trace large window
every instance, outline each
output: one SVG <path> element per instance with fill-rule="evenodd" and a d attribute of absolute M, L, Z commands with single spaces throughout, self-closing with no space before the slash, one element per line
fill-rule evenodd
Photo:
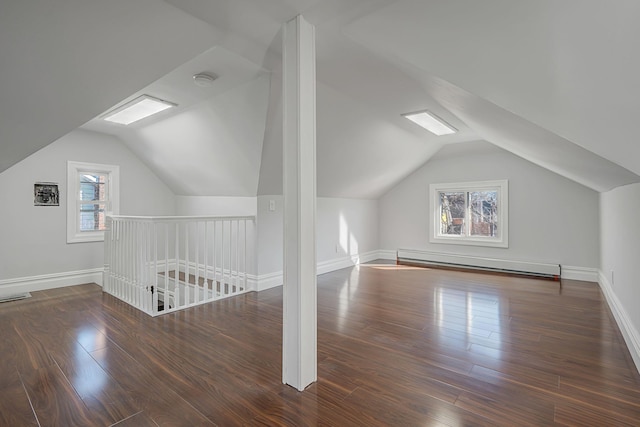
<path fill-rule="evenodd" d="M 106 226 L 106 213 L 112 213 L 117 214 L 119 202 L 118 192 L 119 186 L 119 166 L 94 164 L 69 161 L 68 166 L 67 232 L 67 243 L 99 241 L 104 239 L 104 233 Z"/>
<path fill-rule="evenodd" d="M 430 243 L 441 243 L 502 247 L 508 247 L 508 182 L 505 180 L 447 184 L 430 184 L 431 225 L 430 230 Z"/>

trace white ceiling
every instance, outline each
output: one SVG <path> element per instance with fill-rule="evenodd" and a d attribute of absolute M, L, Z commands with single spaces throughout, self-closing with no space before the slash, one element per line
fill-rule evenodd
<path fill-rule="evenodd" d="M 635 23 L 640 15 L 640 4 L 631 0 L 596 1 L 428 0 L 198 0 L 137 1 L 59 0 L 54 7 L 47 2 L 3 1 L 0 16 L 0 172 L 45 145 L 80 126 L 120 137 L 178 195 L 233 195 L 278 194 L 281 190 L 281 117 L 280 30 L 283 23 L 300 13 L 317 27 L 317 151 L 319 196 L 376 198 L 427 161 L 446 144 L 484 140 L 600 192 L 640 180 L 640 144 L 636 144 L 634 120 L 640 110 L 640 90 L 634 82 L 640 71 L 640 28 Z M 127 127 L 107 124 L 92 118 L 144 92 L 180 104 L 174 112 Z M 435 137 L 402 118 L 400 114 L 429 108 L 461 131 L 453 136 Z M 192 74 L 205 70 L 221 76 L 211 88 L 198 88 L 191 81 Z"/>
<path fill-rule="evenodd" d="M 201 196 L 255 196 L 257 192 L 269 90 L 269 79 L 262 77 L 195 105 L 190 109 L 144 127 L 129 132 L 120 136 L 140 158 L 165 181 L 175 194 Z"/>
<path fill-rule="evenodd" d="M 407 73 L 418 77 L 432 97 L 471 127 L 484 139 L 551 170 L 599 191 L 638 181 L 640 170 L 640 144 L 632 144 L 637 132 L 632 120 L 640 111 L 640 100 L 635 80 L 640 71 L 640 27 L 636 24 L 640 13 L 640 2 L 620 0 L 604 2 L 595 0 L 535 1 L 485 0 L 481 2 L 470 0 L 408 0 L 396 2 L 355 21 L 345 31 L 352 37 L 385 59 L 401 64 Z"/>
<path fill-rule="evenodd" d="M 125 103 L 143 94 L 147 94 L 176 103 L 177 107 L 127 126 L 110 123 L 99 118 L 95 118 L 81 127 L 89 130 L 111 134 L 117 136 L 178 195 L 215 196 L 255 196 L 257 192 L 269 94 L 269 74 L 260 67 L 238 55 L 218 46 L 199 55 L 147 86 L 137 91 L 121 102 Z M 202 72 L 218 76 L 211 87 L 198 87 L 193 82 L 193 75 Z"/>
<path fill-rule="evenodd" d="M 95 116 L 218 42 L 220 36 L 215 29 L 165 3 L 154 0 L 115 0 L 106 2 L 101 0 L 63 0 L 54 2 L 47 0 L 3 0 L 0 4 L 0 172 L 80 126 Z"/>

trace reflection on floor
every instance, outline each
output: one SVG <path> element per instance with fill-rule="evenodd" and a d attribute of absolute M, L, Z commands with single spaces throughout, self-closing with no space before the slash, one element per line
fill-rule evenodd
<path fill-rule="evenodd" d="M 318 279 L 318 381 L 302 393 L 281 384 L 282 291 L 278 288 L 258 293 L 250 293 L 153 318 L 104 293 L 94 284 L 32 293 L 33 298 L 0 305 L 0 361 L 0 425 L 15 426 L 35 425 L 85 426 L 248 425 L 408 426 L 637 425 L 640 418 L 640 379 L 600 291 L 595 283 L 571 281 L 556 282 L 391 265 L 378 262 L 322 275 Z"/>

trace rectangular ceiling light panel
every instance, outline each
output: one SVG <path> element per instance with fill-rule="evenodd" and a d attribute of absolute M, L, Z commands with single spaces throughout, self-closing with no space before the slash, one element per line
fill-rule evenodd
<path fill-rule="evenodd" d="M 429 131 L 438 136 L 453 134 L 457 132 L 457 130 L 429 111 L 423 111 L 419 112 L 403 114 L 404 117 L 408 119 Z"/>
<path fill-rule="evenodd" d="M 103 118 L 103 120 L 124 125 L 128 125 L 135 122 L 175 106 L 175 104 L 146 95 L 143 95 L 125 104 L 106 114 Z"/>

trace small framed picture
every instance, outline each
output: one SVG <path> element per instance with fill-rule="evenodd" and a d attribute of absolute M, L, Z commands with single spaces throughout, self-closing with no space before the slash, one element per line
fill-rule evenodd
<path fill-rule="evenodd" d="M 34 184 L 34 206 L 59 206 L 59 191 L 57 183 L 45 182 L 39 182 Z"/>

